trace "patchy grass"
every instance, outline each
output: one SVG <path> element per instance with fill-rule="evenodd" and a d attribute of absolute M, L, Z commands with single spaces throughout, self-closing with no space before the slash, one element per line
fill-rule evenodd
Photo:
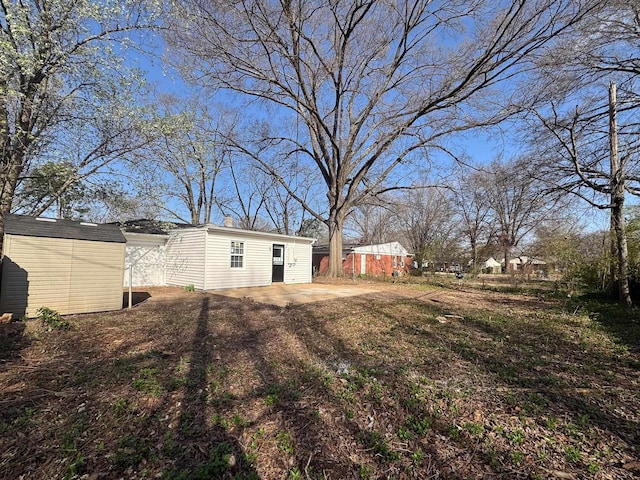
<path fill-rule="evenodd" d="M 388 284 L 381 293 L 323 303 L 282 308 L 176 288 L 170 297 L 159 290 L 135 309 L 116 313 L 66 317 L 73 329 L 49 332 L 33 321 L 19 344 L 1 344 L 0 361 L 0 478 L 75 478 L 254 479 L 501 478 L 637 478 L 640 473 L 639 433 L 640 325 L 638 312 L 600 303 L 492 291 L 467 285 Z"/>

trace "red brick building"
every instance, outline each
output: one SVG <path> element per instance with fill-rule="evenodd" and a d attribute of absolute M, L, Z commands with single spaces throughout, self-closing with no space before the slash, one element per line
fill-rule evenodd
<path fill-rule="evenodd" d="M 360 275 L 377 276 L 384 276 L 403 275 L 410 270 L 413 258 L 399 242 L 392 242 L 384 244 L 368 245 L 346 245 L 343 249 L 343 269 L 345 275 L 354 276 Z M 313 266 L 314 274 L 323 275 L 328 271 L 329 249 L 327 245 L 313 247 Z"/>

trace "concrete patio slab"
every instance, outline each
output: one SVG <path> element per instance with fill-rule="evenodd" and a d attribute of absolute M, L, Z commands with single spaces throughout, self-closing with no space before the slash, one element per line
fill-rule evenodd
<path fill-rule="evenodd" d="M 321 284 L 275 284 L 270 286 L 260 287 L 251 287 L 211 291 L 210 293 L 222 295 L 235 298 L 249 298 L 255 301 L 282 307 L 292 304 L 300 304 L 331 300 L 336 298 L 356 296 L 380 291 L 380 288 L 373 285 L 349 285 L 339 284 L 335 285 L 323 283 Z"/>

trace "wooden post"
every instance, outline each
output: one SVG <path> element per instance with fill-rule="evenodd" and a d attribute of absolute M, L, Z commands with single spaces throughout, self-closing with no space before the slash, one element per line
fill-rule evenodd
<path fill-rule="evenodd" d="M 128 308 L 131 309 L 132 307 L 132 279 L 133 275 L 132 274 L 133 270 L 133 266 L 131 264 L 129 267 L 129 282 L 128 301 Z"/>

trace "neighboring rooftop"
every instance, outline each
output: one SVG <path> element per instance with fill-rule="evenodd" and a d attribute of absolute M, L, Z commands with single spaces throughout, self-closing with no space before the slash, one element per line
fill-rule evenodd
<path fill-rule="evenodd" d="M 39 237 L 71 239 L 95 241 L 118 243 L 126 243 L 126 239 L 117 225 L 111 224 L 99 224 L 88 222 L 57 219 L 19 215 L 10 214 L 5 218 L 4 234 Z"/>
<path fill-rule="evenodd" d="M 195 225 L 188 224 L 146 219 L 135 219 L 116 223 L 124 232 L 130 233 L 153 234 L 158 235 L 167 235 L 172 229 L 192 227 Z"/>

